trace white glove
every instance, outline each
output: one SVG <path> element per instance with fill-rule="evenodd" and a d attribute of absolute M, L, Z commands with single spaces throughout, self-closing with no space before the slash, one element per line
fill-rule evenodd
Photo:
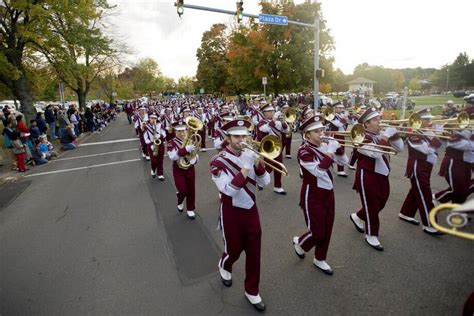
<path fill-rule="evenodd" d="M 386 128 L 382 135 L 385 137 L 390 138 L 396 134 L 397 133 L 397 129 L 394 127 L 389 127 L 387 128 Z"/>
<path fill-rule="evenodd" d="M 188 153 L 190 153 L 195 150 L 195 145 L 191 144 L 187 145 L 186 144 L 185 148 Z"/>
<path fill-rule="evenodd" d="M 250 150 L 247 149 L 243 151 L 240 157 L 240 159 L 243 165 L 243 168 L 250 170 L 253 166 L 255 162 L 255 158 L 256 156 L 254 152 Z"/>
<path fill-rule="evenodd" d="M 338 141 L 334 140 L 330 140 L 328 143 L 328 146 L 327 153 L 334 154 L 337 150 L 337 149 L 341 147 L 340 143 Z"/>
<path fill-rule="evenodd" d="M 441 133 L 445 130 L 444 129 L 443 125 L 434 125 L 433 128 L 435 133 Z"/>

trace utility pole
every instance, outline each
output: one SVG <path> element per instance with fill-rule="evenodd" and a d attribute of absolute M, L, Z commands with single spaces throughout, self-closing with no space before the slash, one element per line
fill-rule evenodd
<path fill-rule="evenodd" d="M 313 75 L 314 87 L 313 91 L 314 95 L 313 107 L 317 110 L 319 106 L 319 79 L 324 76 L 324 71 L 319 68 L 319 39 L 320 27 L 319 18 L 315 18 L 314 23 L 312 24 L 289 20 L 285 17 L 265 14 L 251 14 L 243 12 L 243 1 L 236 2 L 236 11 L 225 10 L 221 9 L 195 5 L 185 4 L 183 0 L 177 0 L 174 5 L 179 9 L 177 12 L 180 18 L 184 12 L 184 8 L 213 12 L 237 16 L 238 23 L 245 17 L 260 19 L 259 22 L 265 24 L 272 24 L 285 25 L 290 24 L 299 26 L 312 28 L 314 31 L 314 45 L 313 52 L 314 56 L 313 61 L 314 65 L 313 70 Z"/>
<path fill-rule="evenodd" d="M 446 95 L 448 95 L 449 87 L 449 66 L 447 69 L 447 74 L 446 89 Z"/>

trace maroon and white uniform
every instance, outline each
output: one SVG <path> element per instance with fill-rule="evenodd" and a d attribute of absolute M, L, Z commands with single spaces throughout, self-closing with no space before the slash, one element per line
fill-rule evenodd
<path fill-rule="evenodd" d="M 275 120 L 261 119 L 257 127 L 257 140 L 260 141 L 267 135 L 274 135 L 278 137 L 283 144 L 283 138 L 287 136 L 284 135 L 289 132 L 289 127 L 287 123 L 283 121 Z M 282 176 L 280 172 L 274 171 L 274 188 L 282 188 L 281 178 Z M 281 163 L 282 161 L 282 152 L 275 160 Z M 271 173 L 273 170 L 272 168 L 267 166 L 267 172 Z"/>
<path fill-rule="evenodd" d="M 332 132 L 339 132 L 346 131 L 348 124 L 348 120 L 347 116 L 343 113 L 334 113 L 335 116 L 333 120 L 329 122 L 329 134 L 332 130 Z M 345 138 L 344 135 L 333 135 L 333 137 L 337 140 L 341 140 L 342 150 L 344 150 L 344 146 L 343 146 Z M 337 171 L 340 172 L 344 171 L 344 166 L 339 164 L 337 166 Z"/>
<path fill-rule="evenodd" d="M 183 203 L 186 198 L 186 206 L 188 211 L 194 211 L 195 207 L 195 170 L 194 165 L 198 162 L 199 158 L 198 155 L 190 161 L 191 165 L 188 169 L 183 169 L 178 166 L 177 162 L 179 159 L 188 155 L 188 153 L 185 147 L 181 148 L 182 146 L 182 140 L 177 137 L 168 142 L 167 150 L 169 158 L 173 161 L 172 167 L 174 180 L 177 191 L 177 197 L 178 205 Z"/>
<path fill-rule="evenodd" d="M 431 227 L 429 219 L 429 212 L 434 206 L 432 200 L 432 194 L 430 180 L 432 169 L 437 161 L 437 149 L 443 144 L 432 134 L 425 133 L 418 131 L 419 135 L 412 135 L 407 138 L 408 154 L 408 158 L 405 176 L 410 179 L 411 187 L 401 209 L 400 213 L 413 219 L 418 209 L 419 211 L 421 220 L 424 226 Z"/>
<path fill-rule="evenodd" d="M 307 141 L 300 146 L 298 153 L 298 161 L 303 174 L 303 181 L 300 193 L 300 200 L 299 205 L 303 211 L 306 224 L 308 230 L 298 238 L 298 244 L 306 253 L 315 247 L 315 258 L 318 260 L 325 260 L 327 255 L 328 248 L 331 236 L 335 213 L 335 205 L 333 179 L 330 168 L 334 162 L 339 163 L 343 165 L 348 163 L 348 159 L 340 147 L 336 152 L 333 159 L 327 155 L 327 143 L 322 143 L 319 147 Z"/>
<path fill-rule="evenodd" d="M 220 127 L 214 130 L 214 137 L 213 144 L 214 142 L 214 147 L 219 151 L 223 150 L 228 144 L 226 140 L 225 139 L 225 134 Z"/>
<path fill-rule="evenodd" d="M 390 168 L 388 155 L 378 152 L 366 150 L 372 147 L 370 144 L 376 144 L 388 146 L 392 146 L 397 151 L 402 151 L 404 146 L 401 138 L 396 134 L 387 141 L 384 140 L 381 133 L 372 133 L 367 131 L 363 143 L 365 144 L 358 149 L 358 159 L 354 185 L 353 188 L 359 193 L 362 204 L 362 208 L 357 212 L 357 216 L 365 222 L 365 231 L 367 235 L 374 236 L 378 236 L 379 232 L 379 219 L 378 215 L 385 205 L 390 193 L 389 176 Z"/>
<path fill-rule="evenodd" d="M 153 173 L 159 176 L 163 176 L 163 165 L 165 145 L 164 145 L 166 138 L 166 132 L 162 127 L 161 123 L 152 124 L 148 122 L 145 127 L 144 136 L 144 140 L 147 146 L 148 154 L 150 158 L 151 165 L 151 169 Z M 153 155 L 153 143 L 155 139 L 160 139 L 161 143 L 158 148 L 158 155 L 156 156 Z"/>
<path fill-rule="evenodd" d="M 231 273 L 233 264 L 244 250 L 246 255 L 246 267 L 245 292 L 254 296 L 259 294 L 261 235 L 261 230 L 258 210 L 256 203 L 256 185 L 265 186 L 270 182 L 270 178 L 262 163 L 250 170 L 246 179 L 240 171 L 244 167 L 239 157 L 226 148 L 212 159 L 210 164 L 213 180 L 221 194 L 220 217 L 220 225 L 222 229 L 224 242 L 224 252 L 219 262 L 219 267 Z"/>
<path fill-rule="evenodd" d="M 172 125 L 175 121 L 175 118 L 172 112 L 168 114 L 167 115 L 166 110 L 162 116 L 162 126 L 166 133 L 166 140 L 168 141 L 174 138 L 175 136 L 175 134 L 173 130 Z"/>
<path fill-rule="evenodd" d="M 206 138 L 207 130 L 208 118 L 207 114 L 203 112 L 201 115 L 197 110 L 194 114 L 194 118 L 195 117 L 200 120 L 203 124 L 203 125 L 202 129 L 198 132 L 201 137 L 201 148 L 204 149 L 206 148 Z"/>
<path fill-rule="evenodd" d="M 442 203 L 445 203 L 450 201 L 461 204 L 465 202 L 470 192 L 472 171 L 474 170 L 474 137 L 471 132 L 467 130 L 463 130 L 463 132 L 455 134 L 452 140 L 447 141 L 445 155 L 440 168 L 439 175 L 444 176 L 450 187 L 435 194 L 435 199 Z"/>
<path fill-rule="evenodd" d="M 138 113 L 134 118 L 134 125 L 135 129 L 138 134 L 140 142 L 142 154 L 143 157 L 148 157 L 148 152 L 146 144 L 143 137 L 143 131 L 144 125 L 148 120 L 148 116 L 149 115 L 145 114 L 141 117 Z"/>

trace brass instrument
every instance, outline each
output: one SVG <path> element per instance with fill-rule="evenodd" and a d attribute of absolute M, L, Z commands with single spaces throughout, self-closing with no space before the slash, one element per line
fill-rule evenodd
<path fill-rule="evenodd" d="M 456 118 L 434 120 L 432 121 L 438 124 L 442 124 L 459 125 L 459 128 L 446 128 L 446 130 L 463 129 L 467 128 L 470 124 L 470 118 L 467 112 L 464 111 L 460 112 Z"/>
<path fill-rule="evenodd" d="M 279 172 L 285 176 L 289 175 L 288 171 L 285 166 L 281 163 L 274 159 L 279 156 L 282 150 L 282 144 L 280 140 L 277 136 L 271 135 L 266 135 L 260 142 L 249 139 L 245 142 L 241 143 L 242 147 L 252 151 L 260 158 L 261 158 L 264 164 L 272 168 L 277 172 Z M 258 148 L 256 149 L 256 145 Z"/>
<path fill-rule="evenodd" d="M 335 116 L 334 111 L 334 109 L 330 107 L 326 107 L 322 113 L 323 113 L 323 117 L 326 121 L 330 121 L 334 120 Z"/>
<path fill-rule="evenodd" d="M 152 147 L 150 148 L 152 148 L 153 156 L 158 156 L 159 148 L 159 147 L 161 144 L 161 140 L 159 138 L 155 138 L 153 141 Z"/>
<path fill-rule="evenodd" d="M 185 124 L 187 125 L 187 132 L 185 137 L 182 143 L 181 148 L 187 147 L 185 146 L 189 144 L 194 144 L 195 148 L 193 151 L 184 157 L 179 158 L 177 162 L 178 166 L 182 169 L 189 169 L 191 166 L 190 160 L 195 158 L 200 149 L 201 143 L 201 137 L 197 132 L 203 128 L 203 123 L 198 119 L 189 115 L 185 120 Z"/>
<path fill-rule="evenodd" d="M 468 225 L 469 219 L 468 213 L 474 213 L 474 200 L 471 200 L 461 205 L 448 203 L 439 205 L 433 208 L 430 212 L 429 219 L 433 227 L 439 231 L 448 234 L 458 237 L 464 238 L 470 240 L 474 240 L 474 233 L 465 232 L 460 230 L 464 228 Z M 442 226 L 437 222 L 437 216 L 440 212 L 445 210 L 449 210 L 449 214 L 447 215 L 446 222 L 451 227 L 447 228 Z"/>
<path fill-rule="evenodd" d="M 297 119 L 297 113 L 295 109 L 290 107 L 283 109 L 283 115 L 286 122 L 289 126 L 289 131 L 286 135 L 286 137 L 290 137 L 294 128 L 294 125 Z"/>
<path fill-rule="evenodd" d="M 360 149 L 362 146 L 366 145 L 372 147 L 376 148 L 363 148 L 365 150 L 382 153 L 384 154 L 395 155 L 398 153 L 392 146 L 388 146 L 375 144 L 364 144 L 363 142 L 365 138 L 365 129 L 363 125 L 358 123 L 353 126 L 349 132 L 331 132 L 331 134 L 336 135 L 340 135 L 346 137 L 350 137 L 351 141 L 341 140 L 345 146 L 352 148 Z M 328 139 L 329 138 L 323 136 L 323 140 L 324 138 Z"/>
<path fill-rule="evenodd" d="M 408 123 L 408 126 L 393 126 L 403 131 L 399 131 L 407 135 L 420 135 L 419 133 L 404 131 L 402 130 L 409 129 L 416 131 L 416 130 L 427 131 L 435 132 L 435 130 L 433 129 L 425 128 L 421 128 L 422 124 L 422 120 L 420 114 L 416 113 L 412 113 L 408 119 L 400 120 L 386 120 L 383 122 L 389 122 L 395 124 L 397 124 L 393 122 L 401 122 Z M 451 139 L 451 136 L 446 136 L 434 133 L 436 134 L 433 136 L 438 138 L 445 139 Z M 391 126 L 393 125 L 389 124 L 384 123 L 386 124 L 380 124 L 380 126 L 386 127 Z"/>

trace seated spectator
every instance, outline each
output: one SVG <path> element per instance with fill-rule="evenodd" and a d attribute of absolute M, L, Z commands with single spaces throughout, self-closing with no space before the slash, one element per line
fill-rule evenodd
<path fill-rule="evenodd" d="M 53 157 L 57 157 L 57 153 L 53 150 L 54 148 L 52 144 L 48 141 L 47 136 L 48 135 L 44 134 L 40 136 L 38 147 L 38 151 L 40 156 L 48 160 L 49 160 Z"/>
<path fill-rule="evenodd" d="M 34 164 L 36 165 L 40 165 L 48 163 L 48 160 L 43 156 L 41 154 L 39 150 L 39 146 L 40 142 L 39 140 L 35 140 L 34 142 L 34 146 L 32 152 L 32 159 Z"/>
<path fill-rule="evenodd" d="M 32 119 L 31 121 L 30 119 L 30 127 L 29 131 L 31 139 L 34 141 L 38 140 L 41 133 L 38 126 L 37 125 L 37 121 L 36 119 Z"/>
<path fill-rule="evenodd" d="M 61 134 L 61 136 L 60 141 L 62 145 L 62 149 L 67 150 L 71 150 L 76 148 L 76 146 L 74 143 L 77 137 L 74 133 L 74 132 L 72 124 L 69 124 L 63 131 L 65 132 Z"/>

